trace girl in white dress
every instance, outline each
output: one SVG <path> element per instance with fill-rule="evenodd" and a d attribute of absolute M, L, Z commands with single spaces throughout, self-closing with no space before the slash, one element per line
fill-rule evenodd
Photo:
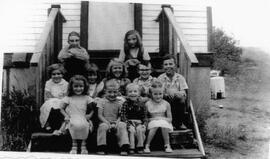
<path fill-rule="evenodd" d="M 81 142 L 81 154 L 88 154 L 88 152 L 86 148 L 86 140 L 88 137 L 89 131 L 92 131 L 92 123 L 90 119 L 92 116 L 94 111 L 90 108 L 88 108 L 92 106 L 91 105 L 90 103 L 94 100 L 89 96 L 88 95 L 88 84 L 86 78 L 81 75 L 74 75 L 70 80 L 69 86 L 68 89 L 68 96 L 64 97 L 62 101 L 61 109 L 61 113 L 64 115 L 66 123 L 71 135 L 72 141 L 72 147 L 70 153 L 73 154 L 77 154 L 78 146 L 78 142 Z M 87 109 L 90 110 L 89 114 L 86 114 Z"/>
<path fill-rule="evenodd" d="M 45 102 L 40 108 L 40 119 L 41 127 L 48 131 L 51 131 L 52 128 L 51 127 L 47 121 L 52 108 L 55 109 L 60 109 L 61 98 L 62 98 L 67 94 L 68 82 L 66 82 L 63 78 L 64 69 L 62 65 L 60 64 L 52 64 L 47 68 L 48 72 L 48 74 L 52 77 L 47 81 L 46 81 L 44 94 Z"/>
<path fill-rule="evenodd" d="M 148 126 L 149 133 L 148 134 L 144 151 L 146 153 L 150 153 L 150 144 L 152 140 L 155 135 L 158 128 L 161 128 L 163 138 L 165 146 L 165 152 L 169 152 L 168 153 L 172 152 L 172 151 L 169 140 L 169 132 L 174 130 L 173 129 L 171 122 L 172 122 L 171 108 L 169 103 L 163 99 L 163 95 L 164 89 L 161 82 L 158 80 L 154 80 L 151 86 L 149 91 L 151 99 L 145 103 L 148 113 L 150 116 Z"/>

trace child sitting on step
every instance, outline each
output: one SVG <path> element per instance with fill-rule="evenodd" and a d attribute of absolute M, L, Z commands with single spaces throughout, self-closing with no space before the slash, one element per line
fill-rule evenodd
<path fill-rule="evenodd" d="M 174 130 L 173 129 L 171 122 L 172 122 L 172 118 L 170 104 L 166 101 L 163 99 L 163 95 L 164 89 L 162 83 L 158 80 L 154 80 L 150 88 L 150 95 L 151 99 L 145 103 L 147 111 L 150 116 L 148 126 L 148 131 L 149 129 L 148 135 L 145 146 L 144 152 L 146 153 L 150 153 L 150 144 L 158 128 L 161 128 L 162 136 L 164 141 L 165 147 L 165 152 L 170 153 L 172 152 L 171 145 L 170 147 L 169 132 Z"/>
<path fill-rule="evenodd" d="M 98 94 L 101 90 L 100 86 L 101 78 L 101 77 L 98 66 L 94 63 L 90 63 L 86 73 L 89 85 L 89 91 L 88 91 L 90 98 L 91 96 L 94 100 L 96 98 Z"/>
<path fill-rule="evenodd" d="M 61 113 L 64 115 L 66 123 L 71 135 L 72 141 L 72 147 L 70 153 L 73 154 L 77 154 L 78 152 L 78 142 L 81 142 L 81 154 L 88 154 L 88 152 L 86 148 L 86 140 L 88 136 L 89 132 L 93 130 L 93 126 L 91 121 L 90 119 L 93 115 L 93 111 L 89 111 L 89 114 L 86 114 L 87 109 L 90 110 L 91 102 L 94 100 L 89 96 L 88 95 L 88 84 L 86 78 L 81 75 L 74 75 L 70 80 L 68 90 L 68 96 L 64 97 L 62 101 L 61 109 Z"/>
<path fill-rule="evenodd" d="M 127 127 L 129 135 L 130 146 L 129 154 L 133 154 L 135 150 L 135 140 L 137 140 L 136 149 L 139 154 L 143 153 L 143 147 L 145 138 L 145 134 L 147 121 L 147 113 L 144 102 L 140 100 L 140 95 L 141 89 L 140 91 L 140 86 L 134 83 L 129 83 L 126 88 L 127 94 L 126 100 L 123 104 L 122 108 L 121 109 L 121 121 L 127 123 Z"/>
<path fill-rule="evenodd" d="M 48 121 L 49 116 L 52 109 L 60 109 L 61 100 L 65 95 L 66 97 L 68 86 L 68 82 L 63 79 L 64 69 L 62 65 L 60 64 L 51 64 L 47 69 L 49 74 L 51 78 L 47 81 L 46 82 L 45 86 L 45 90 L 44 94 L 45 102 L 40 108 L 40 120 L 41 126 L 43 129 L 44 127 L 46 131 L 51 132 L 53 131 L 51 126 Z"/>
<path fill-rule="evenodd" d="M 120 121 L 120 109 L 122 105 L 122 100 L 118 99 L 117 97 L 119 94 L 119 90 L 120 86 L 116 79 L 111 79 L 105 82 L 105 97 L 98 101 L 97 105 L 98 109 L 98 117 L 100 121 L 97 132 L 97 138 L 98 154 L 105 154 L 107 150 L 107 142 L 106 140 L 107 136 L 107 132 L 110 131 L 114 133 L 117 137 L 118 141 L 118 145 L 120 146 L 120 151 L 121 149 L 120 155 L 127 155 L 127 153 L 129 145 L 128 132 L 127 133 L 126 123 Z"/>
<path fill-rule="evenodd" d="M 85 48 L 81 47 L 80 44 L 80 37 L 79 33 L 73 31 L 69 33 L 68 38 L 68 43 L 69 45 L 63 48 L 60 52 L 58 56 L 58 60 L 63 63 L 66 70 L 67 71 L 65 79 L 68 80 L 73 76 L 77 74 L 84 75 L 85 77 L 86 70 L 89 64 L 89 55 Z"/>
<path fill-rule="evenodd" d="M 152 83 L 155 78 L 151 76 L 152 68 L 151 63 L 149 63 L 145 65 L 143 64 L 139 64 L 138 67 L 138 72 L 140 75 L 138 78 L 134 79 L 133 83 L 137 84 L 142 88 L 142 92 L 141 96 L 144 97 L 145 100 L 147 100 L 149 95 L 149 89 Z"/>
<path fill-rule="evenodd" d="M 127 87 L 125 86 L 131 82 L 126 76 L 127 76 L 127 70 L 125 64 L 117 59 L 118 58 L 113 58 L 109 63 L 106 70 L 106 78 L 103 79 L 100 85 L 100 87 L 103 91 L 98 95 L 100 96 L 104 95 L 104 85 L 106 82 L 107 81 L 111 79 L 115 79 L 118 83 L 120 85 L 119 92 L 119 97 L 125 96 L 126 92 L 125 88 Z"/>
<path fill-rule="evenodd" d="M 169 54 L 163 57 L 163 68 L 165 72 L 158 77 L 158 79 L 162 82 L 165 89 L 164 99 L 170 103 L 171 105 L 173 122 L 172 123 L 174 127 L 176 130 L 187 129 L 185 125 L 184 126 L 185 113 L 185 109 L 186 91 L 188 88 L 188 86 L 184 77 L 180 74 L 176 72 L 176 61 L 174 56 L 170 54 Z"/>

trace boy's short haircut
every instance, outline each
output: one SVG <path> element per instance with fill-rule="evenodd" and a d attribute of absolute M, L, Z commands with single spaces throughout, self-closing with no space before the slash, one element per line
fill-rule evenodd
<path fill-rule="evenodd" d="M 151 70 L 152 68 L 152 66 L 150 62 L 149 63 L 145 64 L 147 63 L 141 63 L 137 65 L 137 69 L 139 70 L 140 69 L 140 65 L 147 66 L 145 67 L 150 67 Z"/>
<path fill-rule="evenodd" d="M 112 88 L 119 89 L 120 88 L 120 84 L 115 80 L 117 79 L 111 79 L 106 81 L 105 82 L 105 89 Z"/>
<path fill-rule="evenodd" d="M 137 88 L 138 86 L 138 90 L 141 95 L 141 91 L 142 91 L 140 86 L 137 84 L 133 83 L 129 83 L 126 87 L 126 91 L 127 91 L 131 88 L 136 86 Z"/>
<path fill-rule="evenodd" d="M 173 59 L 175 64 L 176 64 L 176 60 L 175 56 L 171 54 L 168 54 L 162 57 L 162 59 L 163 63 L 165 60 Z"/>
<path fill-rule="evenodd" d="M 69 33 L 68 36 L 68 41 L 71 36 L 76 36 L 80 38 L 80 34 L 77 32 L 75 31 L 73 31 Z"/>

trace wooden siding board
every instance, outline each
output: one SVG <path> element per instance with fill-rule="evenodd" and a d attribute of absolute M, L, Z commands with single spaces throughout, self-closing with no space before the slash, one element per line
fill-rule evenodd
<path fill-rule="evenodd" d="M 177 22 L 182 29 L 185 36 L 193 50 L 200 51 L 206 51 L 205 48 L 207 45 L 207 39 L 204 37 L 207 37 L 207 26 L 206 7 L 202 6 L 197 6 L 177 5 L 172 5 Z M 144 4 L 143 7 L 143 26 L 144 42 L 144 46 L 149 48 L 150 44 L 152 48 L 154 47 L 155 43 L 153 43 L 153 38 L 157 35 L 159 28 L 159 27 L 154 21 L 157 17 L 161 10 L 161 5 Z M 159 47 L 158 45 L 155 47 Z"/>
<path fill-rule="evenodd" d="M 88 49 L 88 24 L 89 16 L 88 18 L 89 14 L 89 2 L 87 1 L 82 1 L 81 4 L 81 10 L 80 15 L 81 15 L 80 19 L 81 17 L 80 24 L 80 34 L 81 38 L 80 42 L 82 47 L 84 47 L 87 51 Z"/>
<path fill-rule="evenodd" d="M 211 42 L 212 28 L 213 27 L 212 22 L 212 8 L 211 7 L 207 7 L 207 30 L 208 34 L 207 39 L 208 46 L 207 50 L 210 51 L 212 46 L 211 47 Z"/>
<path fill-rule="evenodd" d="M 143 33 L 142 35 L 142 32 L 143 27 L 142 14 L 142 4 L 140 3 L 135 3 L 134 6 L 134 29 L 138 31 L 142 38 Z"/>

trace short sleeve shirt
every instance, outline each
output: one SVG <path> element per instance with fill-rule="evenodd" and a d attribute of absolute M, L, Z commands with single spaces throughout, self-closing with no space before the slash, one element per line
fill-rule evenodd
<path fill-rule="evenodd" d="M 143 88 L 146 94 L 150 93 L 149 92 L 149 88 L 151 87 L 152 82 L 155 78 L 151 76 L 148 76 L 150 77 L 146 80 L 145 81 L 140 79 L 140 78 L 141 77 L 134 79 L 133 83 L 137 84 Z"/>
<path fill-rule="evenodd" d="M 178 89 L 176 90 L 181 91 L 189 88 L 188 87 L 188 86 L 184 77 L 178 73 L 175 73 L 171 81 L 170 78 L 165 74 L 167 73 L 165 73 L 161 74 L 158 78 L 162 82 L 165 89 Z"/>
<path fill-rule="evenodd" d="M 122 101 L 118 100 L 118 99 L 114 101 L 109 101 L 108 99 L 104 98 L 102 98 L 102 99 L 98 101 L 97 106 L 99 109 L 103 109 L 103 117 L 110 122 L 113 122 L 117 120 L 120 115 L 120 110 L 122 105 Z"/>

